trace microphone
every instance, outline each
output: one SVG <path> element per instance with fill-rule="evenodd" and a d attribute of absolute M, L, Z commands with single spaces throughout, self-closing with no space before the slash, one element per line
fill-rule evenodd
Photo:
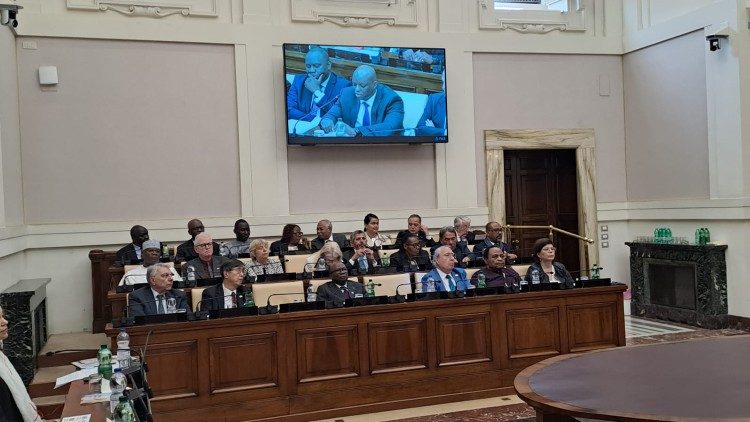
<path fill-rule="evenodd" d="M 130 315 L 130 308 L 137 306 L 142 306 L 153 303 L 155 304 L 159 302 L 158 298 L 153 300 L 142 302 L 138 301 L 136 302 L 130 301 L 132 302 L 127 305 L 126 309 Z M 166 291 L 163 296 L 165 296 L 163 301 L 165 310 L 166 313 L 166 304 L 169 299 L 177 299 L 175 298 L 171 298 L 166 296 Z M 180 313 L 180 309 L 183 312 L 187 312 L 187 309 L 178 308 L 176 313 Z M 147 315 L 144 308 L 144 315 Z M 143 288 L 148 288 L 147 286 Z M 158 304 L 157 307 L 158 309 Z"/>
<path fill-rule="evenodd" d="M 307 118 L 314 114 L 318 113 L 318 111 L 322 110 L 330 105 L 339 99 L 341 93 L 339 93 L 330 100 L 325 103 L 321 106 L 318 106 L 317 109 L 312 109 L 307 113 L 298 119 L 297 120 L 292 128 L 291 135 L 300 136 L 296 132 L 296 128 L 300 121 L 305 121 L 303 120 Z M 322 121 L 323 116 L 321 116 Z"/>
<path fill-rule="evenodd" d="M 242 284 L 235 291 L 235 295 L 237 299 L 237 308 L 242 307 L 245 301 L 245 298 L 248 292 Z M 227 298 L 232 297 L 232 294 L 219 297 L 214 297 L 199 301 L 196 307 L 201 312 L 209 311 L 211 309 L 202 309 L 202 305 L 207 302 L 213 302 L 220 299 L 223 301 Z"/>
<path fill-rule="evenodd" d="M 299 292 L 290 292 L 286 293 L 274 293 L 268 296 L 266 308 L 259 308 L 259 313 L 264 315 L 267 314 L 275 314 L 279 312 L 279 307 L 272 305 L 270 301 L 272 297 L 276 296 L 295 295 L 299 295 L 305 297 L 305 293 Z"/>

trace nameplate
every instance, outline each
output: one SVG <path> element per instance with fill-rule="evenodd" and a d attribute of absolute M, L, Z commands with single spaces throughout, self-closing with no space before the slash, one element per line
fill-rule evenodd
<path fill-rule="evenodd" d="M 599 278 L 601 279 L 578 280 L 576 280 L 575 285 L 577 287 L 598 287 L 611 286 L 612 282 L 610 278 Z"/>
<path fill-rule="evenodd" d="M 154 324 L 162 323 L 179 322 L 184 322 L 188 320 L 188 316 L 187 312 L 179 312 L 179 313 L 136 316 L 133 318 L 135 325 Z"/>
<path fill-rule="evenodd" d="M 254 307 L 243 307 L 223 309 L 213 309 L 209 311 L 209 319 L 217 319 L 244 316 L 259 315 L 258 307 L 252 306 Z"/>
<path fill-rule="evenodd" d="M 376 296 L 374 297 L 366 297 L 358 298 L 346 299 L 344 305 L 346 307 L 367 306 L 371 305 L 388 304 L 388 296 Z"/>
<path fill-rule="evenodd" d="M 279 305 L 279 313 L 292 312 L 304 311 L 313 310 L 320 310 L 325 309 L 325 301 L 315 301 L 311 302 L 302 302 L 284 303 Z"/>

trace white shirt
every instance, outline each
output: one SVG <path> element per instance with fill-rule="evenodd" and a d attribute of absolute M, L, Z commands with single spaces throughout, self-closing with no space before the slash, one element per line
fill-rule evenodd
<path fill-rule="evenodd" d="M 330 72 L 328 76 L 324 81 L 323 80 L 320 84 L 320 88 L 316 91 L 313 94 L 312 102 L 315 104 L 320 104 L 320 103 L 325 95 L 325 90 L 328 82 L 330 78 Z"/>
<path fill-rule="evenodd" d="M 368 248 L 369 247 L 375 247 L 375 246 L 379 247 L 385 244 L 386 244 L 388 239 L 386 237 L 379 233 L 374 237 L 371 237 L 365 232 L 366 239 Z"/>
<path fill-rule="evenodd" d="M 368 100 L 359 101 L 359 110 L 356 122 L 355 127 L 362 126 L 363 124 L 365 108 L 362 105 L 362 103 L 368 103 L 368 112 L 370 116 L 370 121 L 372 125 L 372 106 L 374 102 L 375 96 L 375 92 Z"/>
<path fill-rule="evenodd" d="M 147 267 L 140 265 L 138 267 L 134 268 L 123 275 L 118 285 L 120 286 L 129 285 L 147 284 L 146 273 Z M 173 267 L 170 267 L 173 277 L 173 281 L 181 281 L 183 280 Z"/>
<path fill-rule="evenodd" d="M 142 259 L 142 247 L 141 247 L 137 245 L 133 244 L 135 253 L 137 258 L 138 259 Z"/>
<path fill-rule="evenodd" d="M 227 309 L 234 308 L 235 306 L 232 301 L 232 297 L 231 296 L 233 292 L 236 292 L 236 290 L 230 290 L 225 286 L 222 284 L 223 293 L 224 297 L 224 308 Z"/>
<path fill-rule="evenodd" d="M 449 284 L 447 280 L 447 274 L 443 272 L 439 269 L 435 268 L 437 272 L 441 279 L 441 282 L 443 286 L 445 291 L 452 291 Z M 456 281 L 454 278 L 454 283 L 455 285 Z"/>

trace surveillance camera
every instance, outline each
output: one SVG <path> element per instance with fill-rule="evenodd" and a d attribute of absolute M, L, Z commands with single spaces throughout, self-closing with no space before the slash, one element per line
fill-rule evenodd
<path fill-rule="evenodd" d="M 0 24 L 8 26 L 15 28 L 18 26 L 17 14 L 18 10 L 22 9 L 22 6 L 18 6 L 14 4 L 0 4 Z"/>

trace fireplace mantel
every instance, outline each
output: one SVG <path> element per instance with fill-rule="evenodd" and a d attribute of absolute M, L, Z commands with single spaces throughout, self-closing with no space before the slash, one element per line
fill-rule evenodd
<path fill-rule="evenodd" d="M 631 311 L 633 315 L 659 318 L 707 328 L 720 328 L 726 325 L 728 312 L 727 297 L 726 262 L 725 255 L 727 245 L 697 245 L 626 242 L 630 249 L 631 291 L 632 292 Z M 647 266 L 657 261 L 695 266 L 695 309 L 688 309 L 651 303 L 649 299 L 649 283 L 658 283 L 658 280 L 648 280 Z"/>

